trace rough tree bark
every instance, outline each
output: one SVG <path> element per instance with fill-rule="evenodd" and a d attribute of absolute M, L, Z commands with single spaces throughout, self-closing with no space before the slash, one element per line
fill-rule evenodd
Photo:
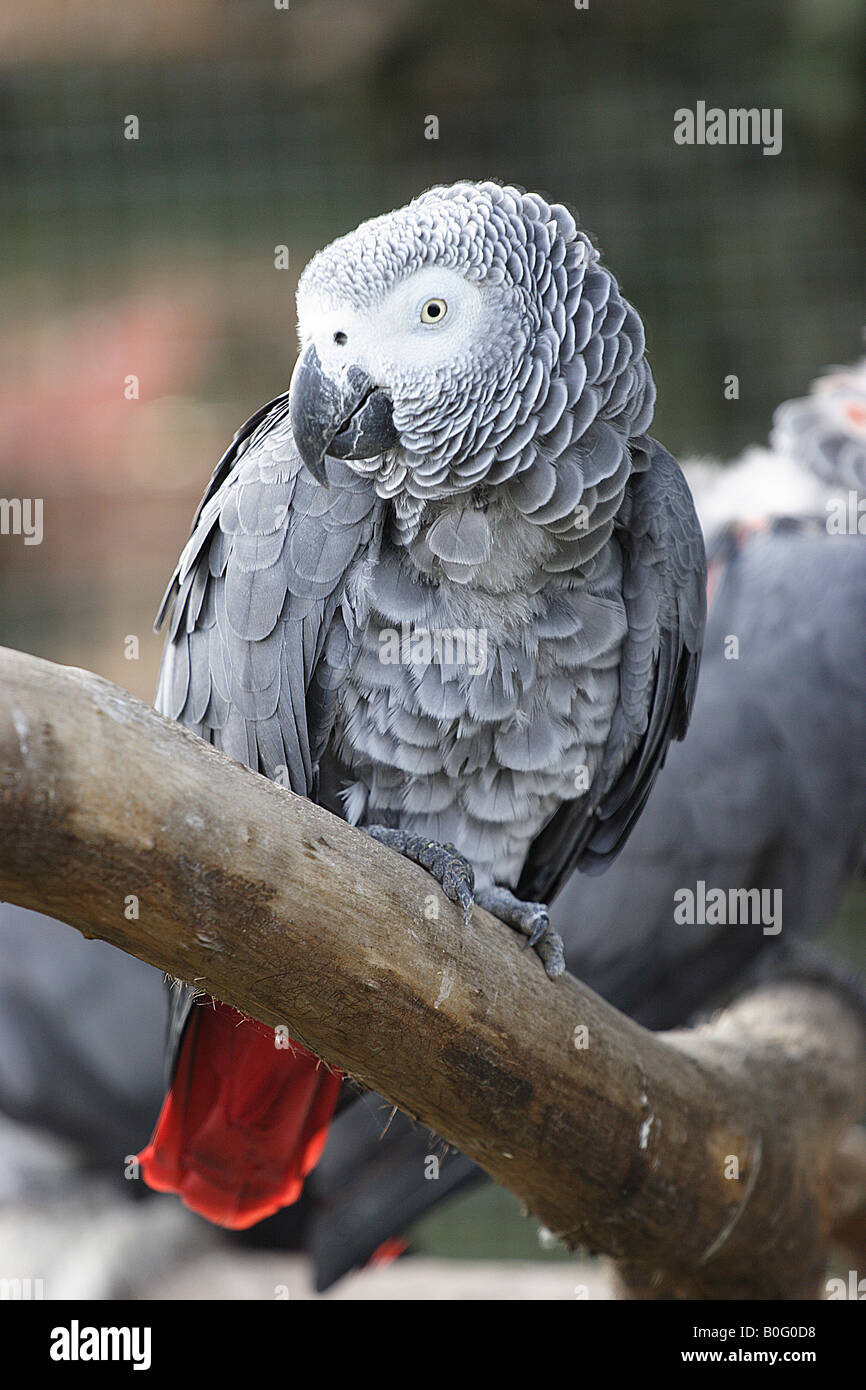
<path fill-rule="evenodd" d="M 479 909 L 466 931 L 459 913 L 424 872 L 312 804 L 250 772 L 113 685 L 91 674 L 0 649 L 0 897 L 54 915 L 289 1033 L 454 1143 L 522 1201 L 544 1225 L 567 1241 L 616 1258 L 633 1292 L 696 1297 L 814 1297 L 834 1208 L 833 1156 L 866 1095 L 866 1041 L 861 1020 L 829 989 L 776 983 L 744 998 L 703 1029 L 650 1035 L 570 976 L 552 982 L 510 931 Z"/>

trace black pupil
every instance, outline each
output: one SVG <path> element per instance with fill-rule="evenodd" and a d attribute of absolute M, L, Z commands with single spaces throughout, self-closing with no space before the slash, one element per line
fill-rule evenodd
<path fill-rule="evenodd" d="M 428 305 L 428 317 L 434 318 L 439 316 L 440 312 L 440 306 L 434 302 Z"/>

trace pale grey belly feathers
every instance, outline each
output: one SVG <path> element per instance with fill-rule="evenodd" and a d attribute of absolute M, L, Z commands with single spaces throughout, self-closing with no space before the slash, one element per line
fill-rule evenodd
<path fill-rule="evenodd" d="M 386 546 L 362 583 L 366 621 L 358 624 L 348 649 L 346 678 L 339 692 L 332 747 L 349 785 L 343 795 L 344 812 L 351 823 L 392 825 L 443 843 L 452 842 L 472 862 L 479 889 L 496 882 L 515 887 L 532 840 L 564 802 L 585 800 L 596 778 L 619 693 L 619 662 L 627 625 L 622 592 L 622 558 L 617 540 L 611 539 L 582 574 L 551 574 L 540 567 L 559 546 L 517 514 L 508 515 L 495 565 L 483 564 L 469 584 L 420 573 L 413 548 Z M 541 536 L 546 553 L 534 556 Z"/>

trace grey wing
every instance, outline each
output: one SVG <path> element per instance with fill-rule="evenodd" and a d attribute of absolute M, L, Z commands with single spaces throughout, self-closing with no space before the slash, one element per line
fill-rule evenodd
<path fill-rule="evenodd" d="M 672 739 L 684 738 L 694 700 L 706 614 L 706 564 L 702 534 L 688 487 L 676 462 L 655 440 L 648 439 L 635 450 L 635 464 L 617 520 L 616 535 L 623 553 L 623 594 L 628 624 L 620 665 L 620 691 L 600 768 L 586 801 L 565 803 L 542 830 L 530 848 L 517 891 L 525 900 L 551 901 L 575 867 L 590 873 L 603 871 L 622 849 L 647 799 Z"/>
<path fill-rule="evenodd" d="M 191 540 L 196 535 L 203 512 L 210 501 L 219 491 L 237 461 L 249 444 L 252 436 L 262 422 L 276 419 L 283 411 L 288 409 L 288 392 L 284 392 L 261 407 L 237 430 L 230 444 L 220 459 L 211 476 L 194 515 L 191 527 Z M 158 632 L 162 627 L 168 610 L 178 591 L 178 579 L 183 557 L 182 555 L 163 596 L 153 628 Z"/>
<path fill-rule="evenodd" d="M 335 697 L 354 617 L 346 585 L 351 571 L 372 541 L 380 505 L 370 484 L 337 460 L 327 460 L 330 488 L 322 488 L 303 467 L 291 436 L 287 396 L 281 396 L 257 414 L 238 434 L 211 481 L 163 604 L 160 617 L 174 602 L 155 706 L 233 757 L 303 795 L 315 795 L 317 767 L 331 730 Z"/>
<path fill-rule="evenodd" d="M 238 433 L 211 479 L 157 619 L 158 625 L 173 605 L 155 704 L 160 712 L 176 719 L 231 756 L 301 795 L 316 797 L 319 764 L 332 729 L 335 705 L 355 616 L 346 581 L 373 541 L 381 505 L 368 481 L 357 477 L 344 463 L 326 460 L 330 488 L 321 487 L 302 466 L 291 433 L 286 394 L 262 408 Z M 167 1072 L 170 1080 L 192 1001 L 191 989 L 172 988 L 168 1021 Z"/>

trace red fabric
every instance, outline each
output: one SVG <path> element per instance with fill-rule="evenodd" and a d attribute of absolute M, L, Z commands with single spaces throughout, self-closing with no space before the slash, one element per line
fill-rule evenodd
<path fill-rule="evenodd" d="M 177 1193 L 187 1206 L 218 1225 L 238 1229 L 248 1228 L 298 1199 L 304 1179 L 320 1158 L 343 1078 L 297 1042 L 279 1049 L 274 1032 L 221 1003 L 196 1006 L 187 1026 L 172 1087 L 162 1107 L 151 1142 L 138 1157 L 144 1179 L 155 1190 Z"/>

